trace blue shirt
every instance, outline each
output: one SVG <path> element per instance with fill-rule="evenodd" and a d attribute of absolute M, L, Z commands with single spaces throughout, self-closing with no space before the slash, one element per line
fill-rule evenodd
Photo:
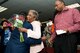
<path fill-rule="evenodd" d="M 4 35 L 5 33 L 4 38 L 4 45 L 6 45 L 10 38 L 11 34 L 10 30 L 8 29 L 6 29 Z"/>

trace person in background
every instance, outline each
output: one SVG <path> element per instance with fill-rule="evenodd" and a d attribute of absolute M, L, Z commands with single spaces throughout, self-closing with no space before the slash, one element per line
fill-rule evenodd
<path fill-rule="evenodd" d="M 5 49 L 10 38 L 11 34 L 11 26 L 9 25 L 11 25 L 8 20 L 4 20 L 1 22 L 1 26 L 2 26 L 0 30 L 1 36 L 1 40 L 2 50 L 3 48 L 2 53 L 6 52 L 5 51 Z"/>
<path fill-rule="evenodd" d="M 77 53 L 77 51 L 76 38 L 75 33 L 79 31 L 80 29 L 79 30 L 80 26 L 80 15 L 78 10 L 77 9 L 69 8 L 65 6 L 65 2 L 62 0 L 56 0 L 55 3 L 55 8 L 58 12 L 55 17 L 54 21 L 55 31 L 49 40 L 49 42 L 52 42 L 53 39 L 54 43 L 54 47 L 55 53 Z"/>
<path fill-rule="evenodd" d="M 45 24 L 45 27 L 43 31 L 42 30 L 43 35 L 42 33 L 43 37 L 42 35 L 42 40 L 44 44 L 44 49 L 40 52 L 43 53 L 53 53 L 54 52 L 53 49 L 53 43 L 48 41 L 53 33 L 54 31 L 54 25 L 52 21 L 52 19 L 48 19 L 50 20 L 46 23 L 44 23 L 43 27 Z"/>
<path fill-rule="evenodd" d="M 43 32 L 43 36 L 45 36 L 45 38 L 44 43 L 45 47 L 52 47 L 54 45 L 48 41 L 54 31 L 54 25 L 51 19 L 50 19 L 48 23 L 46 23 L 46 26 Z"/>
<path fill-rule="evenodd" d="M 25 32 L 29 35 L 27 36 L 35 39 L 40 39 L 41 37 L 41 24 L 38 20 L 37 22 L 38 16 L 39 16 L 37 11 L 33 10 L 29 10 L 27 17 L 27 20 L 32 24 L 33 28 L 33 30 L 24 28 L 22 28 L 18 29 L 22 32 Z M 38 53 L 39 52 L 44 48 L 43 43 L 42 41 L 41 44 L 31 45 L 30 48 L 30 53 Z"/>

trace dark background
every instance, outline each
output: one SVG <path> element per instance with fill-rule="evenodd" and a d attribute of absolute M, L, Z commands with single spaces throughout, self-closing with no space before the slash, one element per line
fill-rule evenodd
<path fill-rule="evenodd" d="M 55 8 L 54 4 L 55 0 L 0 0 L 0 5 L 4 7 L 7 7 L 9 9 L 5 11 L 0 13 L 0 17 L 1 19 L 4 18 L 10 18 L 12 14 L 18 13 L 22 11 L 28 12 L 28 10 L 33 9 L 37 10 L 39 13 L 40 14 L 39 19 L 41 21 L 46 21 L 50 18 L 53 18 L 54 12 L 55 11 L 54 6 Z M 75 3 L 79 3 L 80 5 L 80 0 L 64 0 L 67 5 L 74 4 Z M 78 9 L 80 9 L 79 7 Z"/>

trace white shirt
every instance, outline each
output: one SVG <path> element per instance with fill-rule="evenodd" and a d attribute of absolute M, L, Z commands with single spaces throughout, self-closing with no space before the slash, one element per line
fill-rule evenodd
<path fill-rule="evenodd" d="M 41 23 L 38 21 L 34 21 L 31 23 L 33 27 L 33 30 L 29 29 L 27 31 L 28 37 L 29 37 L 37 39 L 41 38 Z M 31 46 L 30 49 L 30 53 L 37 53 L 41 51 L 44 47 L 43 42 L 40 42 L 42 43 L 34 46 Z"/>
<path fill-rule="evenodd" d="M 29 29 L 27 31 L 28 37 L 34 38 L 37 39 L 41 38 L 41 23 L 38 21 L 34 21 L 31 23 L 33 27 L 33 30 Z"/>

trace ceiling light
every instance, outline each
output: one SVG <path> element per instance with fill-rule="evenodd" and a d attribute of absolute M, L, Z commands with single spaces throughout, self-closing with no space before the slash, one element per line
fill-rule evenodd
<path fill-rule="evenodd" d="M 7 8 L 0 6 L 0 12 L 2 12 L 8 9 L 9 8 Z"/>
<path fill-rule="evenodd" d="M 74 3 L 76 4 L 72 4 L 65 7 L 74 8 L 80 7 L 80 5 L 78 3 Z"/>

